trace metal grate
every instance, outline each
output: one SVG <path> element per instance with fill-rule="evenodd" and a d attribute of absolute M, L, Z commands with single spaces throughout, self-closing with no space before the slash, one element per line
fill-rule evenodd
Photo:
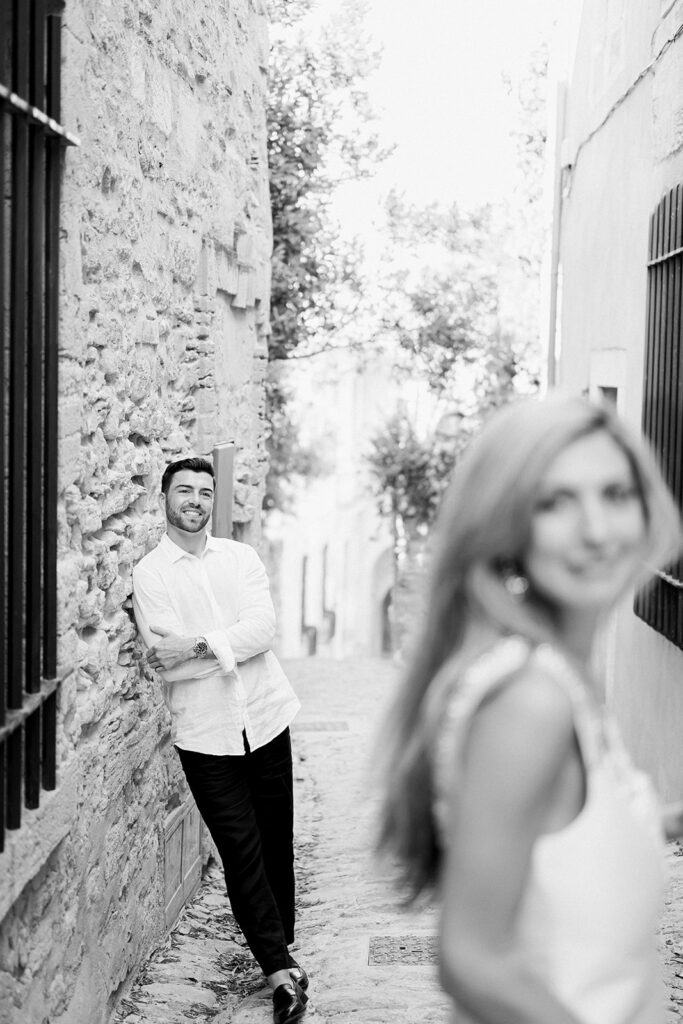
<path fill-rule="evenodd" d="M 41 789 L 56 788 L 56 613 L 57 386 L 58 265 L 60 168 L 63 145 L 76 142 L 60 125 L 60 20 L 57 0 L 16 0 L 0 4 L 0 426 L 0 476 L 3 484 L 0 499 L 0 852 L 4 847 L 4 830 L 20 828 L 23 807 L 37 808 Z"/>
<path fill-rule="evenodd" d="M 683 509 L 683 361 L 681 354 L 683 287 L 683 186 L 679 185 L 664 196 L 651 218 L 649 245 L 647 331 L 644 383 L 643 428 L 657 455 L 663 474 L 679 505 Z M 679 647 L 683 649 L 683 558 L 665 573 L 659 573 L 652 587 L 646 589 L 636 597 L 635 612 L 649 625 Z"/>
<path fill-rule="evenodd" d="M 369 944 L 368 964 L 371 966 L 380 965 L 432 966 L 438 963 L 438 940 L 436 934 L 409 934 L 398 936 L 391 935 L 377 936 L 371 936 Z"/>
<path fill-rule="evenodd" d="M 305 731 L 348 731 L 349 727 L 348 722 L 343 721 L 339 722 L 315 721 L 295 722 L 295 729 Z"/>

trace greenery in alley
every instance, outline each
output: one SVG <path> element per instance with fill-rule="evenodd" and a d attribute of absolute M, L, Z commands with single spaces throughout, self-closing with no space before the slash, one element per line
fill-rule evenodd
<path fill-rule="evenodd" d="M 404 415 L 392 413 L 371 439 L 366 459 L 380 513 L 388 518 L 395 533 L 430 526 L 456 460 L 487 414 L 518 393 L 531 393 L 539 387 L 539 316 L 541 259 L 544 248 L 542 185 L 544 169 L 546 52 L 542 50 L 531 54 L 527 76 L 507 86 L 515 109 L 515 136 L 519 167 L 515 192 L 508 203 L 467 212 L 456 204 L 419 207 L 392 193 L 387 200 L 387 247 L 383 265 L 381 334 L 395 353 L 395 372 L 405 380 L 421 379 L 433 397 L 435 411 L 431 428 L 423 423 L 420 430 Z"/>
<path fill-rule="evenodd" d="M 384 509 L 417 508 L 417 522 L 429 523 L 449 468 L 446 449 L 455 457 L 487 412 L 519 392 L 533 391 L 539 384 L 539 289 L 541 256 L 544 245 L 541 200 L 545 137 L 545 54 L 532 54 L 527 77 L 508 83 L 521 172 L 508 202 L 469 211 L 456 202 L 418 207 L 395 192 L 386 199 L 383 254 L 378 266 L 369 267 L 359 242 L 345 236 L 331 213 L 333 196 L 342 183 L 371 175 L 387 153 L 379 139 L 368 95 L 368 80 L 381 57 L 365 32 L 362 0 L 348 0 L 327 23 L 315 19 L 315 0 L 269 0 L 272 42 L 269 76 L 268 140 L 273 228 L 271 327 L 267 389 L 268 449 L 270 465 L 264 508 L 287 509 L 296 479 L 325 472 L 318 444 L 303 445 L 288 382 L 288 368 L 330 350 L 353 349 L 360 358 L 384 351 L 396 377 L 431 394 L 434 411 L 430 425 L 409 423 L 405 410 L 387 409 L 387 419 L 372 439 L 366 461 Z M 457 426 L 446 438 L 434 431 L 444 416 Z"/>
<path fill-rule="evenodd" d="M 389 517 L 394 525 L 399 521 L 402 528 L 408 527 L 410 531 L 421 532 L 432 525 L 455 461 L 455 449 L 447 436 L 420 438 L 409 417 L 399 411 L 390 418 L 384 428 L 372 438 L 367 458 L 373 482 L 373 489 L 380 515 Z"/>
<path fill-rule="evenodd" d="M 271 299 L 271 332 L 267 386 L 268 449 L 270 462 L 265 508 L 286 507 L 291 477 L 314 472 L 320 461 L 300 444 L 283 367 L 291 359 L 307 358 L 333 345 L 343 323 L 353 316 L 362 298 L 361 276 L 362 254 L 357 245 L 344 239 L 329 211 L 330 199 L 341 181 L 367 176 L 383 156 L 364 82 L 380 60 L 364 35 L 362 2 L 347 0 L 338 15 L 319 28 L 312 30 L 310 18 L 315 6 L 313 0 L 269 0 L 269 11 L 272 22 L 272 45 L 269 72 L 268 141 L 273 232 Z"/>

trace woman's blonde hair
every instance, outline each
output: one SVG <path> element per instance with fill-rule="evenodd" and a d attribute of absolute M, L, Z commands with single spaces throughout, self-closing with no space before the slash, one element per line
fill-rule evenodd
<path fill-rule="evenodd" d="M 532 516 L 541 479 L 556 456 L 573 441 L 596 432 L 606 432 L 627 456 L 643 508 L 646 530 L 642 581 L 656 568 L 673 559 L 681 546 L 680 516 L 646 445 L 632 434 L 610 406 L 596 405 L 582 398 L 553 395 L 544 399 L 526 399 L 496 412 L 466 452 L 456 470 L 438 519 L 426 616 L 411 664 L 402 682 L 383 736 L 385 791 L 378 846 L 399 856 L 409 893 L 413 896 L 435 881 L 440 857 L 432 810 L 433 799 L 431 757 L 439 715 L 434 713 L 433 685 L 451 688 L 464 668 L 495 636 L 518 634 L 536 643 L 553 638 L 552 618 L 539 602 L 516 599 L 505 586 L 506 573 L 522 570 L 529 539 Z"/>

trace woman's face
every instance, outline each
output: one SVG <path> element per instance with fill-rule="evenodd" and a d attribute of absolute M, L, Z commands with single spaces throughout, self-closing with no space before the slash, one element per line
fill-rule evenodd
<path fill-rule="evenodd" d="M 644 511 L 628 458 L 620 446 L 604 431 L 596 431 L 568 445 L 551 464 L 542 478 L 531 522 L 530 541 L 525 562 L 525 571 L 533 591 L 558 609 L 568 611 L 599 611 L 612 605 L 632 581 L 638 564 L 643 555 L 646 530 Z"/>

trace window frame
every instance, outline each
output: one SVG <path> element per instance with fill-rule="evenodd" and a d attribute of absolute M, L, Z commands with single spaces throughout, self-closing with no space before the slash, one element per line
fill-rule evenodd
<path fill-rule="evenodd" d="M 683 183 L 672 188 L 660 201 L 650 219 L 648 262 L 648 288 L 642 426 L 658 460 L 662 473 L 679 506 L 683 509 L 683 356 L 681 343 L 683 336 Z M 665 571 L 658 571 L 653 584 L 637 594 L 634 608 L 636 615 L 676 646 L 683 650 L 683 557 Z"/>

